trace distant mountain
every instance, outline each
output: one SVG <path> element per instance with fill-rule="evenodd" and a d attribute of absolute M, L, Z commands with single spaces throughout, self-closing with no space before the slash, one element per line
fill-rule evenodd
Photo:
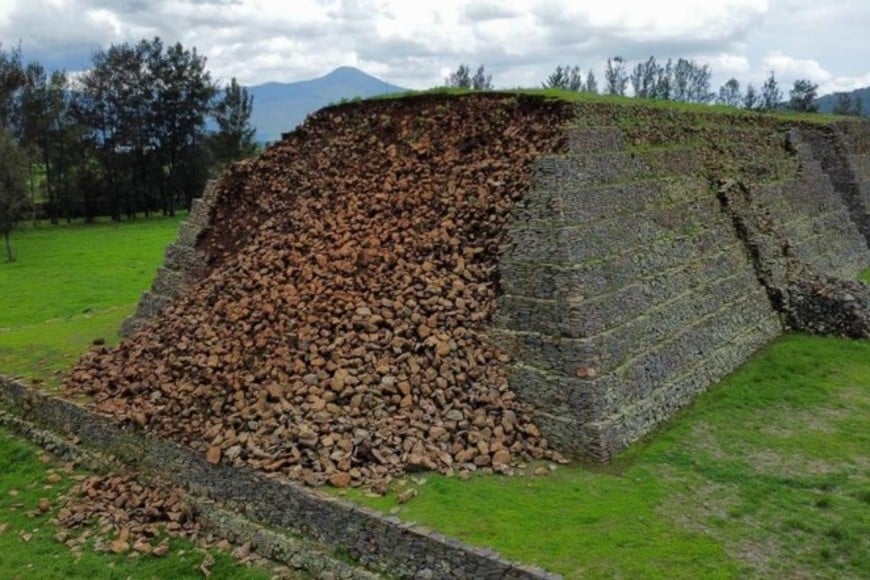
<path fill-rule="evenodd" d="M 291 83 L 269 83 L 248 87 L 248 92 L 255 97 L 251 123 L 257 128 L 256 141 L 267 142 L 279 140 L 281 133 L 289 132 L 304 120 L 307 115 L 329 104 L 357 97 L 365 98 L 390 93 L 403 92 L 407 90 L 388 83 L 352 67 L 341 67 L 320 78 Z"/>
<path fill-rule="evenodd" d="M 870 87 L 864 87 L 866 88 L 857 89 L 848 93 L 853 103 L 856 96 L 860 97 L 863 102 L 863 116 L 870 116 Z M 823 113 L 831 113 L 833 110 L 837 102 L 837 95 L 834 94 L 822 96 L 815 101 L 819 106 L 819 111 Z"/>

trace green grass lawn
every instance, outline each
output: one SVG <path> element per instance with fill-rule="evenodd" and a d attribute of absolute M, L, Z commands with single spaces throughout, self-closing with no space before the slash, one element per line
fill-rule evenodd
<path fill-rule="evenodd" d="M 610 467 L 569 465 L 544 476 L 531 475 L 538 465 L 515 477 L 473 477 L 467 481 L 430 474 L 403 482 L 418 489 L 419 495 L 409 503 L 398 505 L 395 493 L 378 499 L 353 490 L 348 497 L 476 544 L 495 548 L 507 557 L 543 566 L 568 577 L 679 578 L 807 577 L 870 578 L 870 342 L 788 335 L 768 348 L 645 441 L 625 453 Z M 19 262 L 0 266 L 0 371 L 48 380 L 69 367 L 96 337 L 112 340 L 122 319 L 130 313 L 161 260 L 164 246 L 174 238 L 178 220 L 156 219 L 127 224 L 28 230 L 16 235 Z M 0 537 L 0 571 L 12 567 L 27 576 L 27 566 L 56 566 L 57 576 L 72 574 L 111 577 L 184 576 L 203 554 L 179 557 L 172 570 L 136 568 L 124 573 L 125 557 L 86 554 L 74 565 L 66 548 L 55 542 L 45 518 L 32 520 L 9 507 L 58 491 L 41 488 L 45 466 L 32 465 L 33 449 L 0 431 L 0 522 L 10 526 Z M 10 504 L 8 490 L 29 490 Z M 26 544 L 19 534 L 24 529 L 35 536 Z"/>
<path fill-rule="evenodd" d="M 26 227 L 12 237 L 18 261 L 0 264 L 0 373 L 37 379 L 53 386 L 96 338 L 103 338 L 110 344 L 117 342 L 117 331 L 123 319 L 132 313 L 141 293 L 149 287 L 167 244 L 174 240 L 183 215 L 172 218 L 157 217 L 113 224 Z M 203 578 L 200 568 L 207 553 L 189 541 L 172 539 L 170 554 L 162 557 L 102 554 L 86 548 L 78 555 L 54 538 L 58 530 L 49 522 L 58 509 L 59 497 L 68 491 L 73 481 L 57 462 L 42 463 L 38 449 L 0 429 L 0 578 L 91 578 L 95 579 L 150 578 Z M 211 551 L 216 563 L 210 569 L 213 578 L 269 578 L 266 572 L 245 567 L 225 553 Z M 51 500 L 52 509 L 43 515 L 29 516 L 42 498 Z M 49 484 L 45 478 L 52 472 L 64 475 L 61 483 Z"/>
<path fill-rule="evenodd" d="M 50 460 L 34 446 L 12 437 L 5 430 L 0 429 L 0 535 L 0 579 L 52 579 L 75 578 L 103 579 L 148 578 L 159 579 L 204 578 L 200 567 L 207 556 L 207 551 L 186 540 L 170 540 L 170 554 L 163 557 L 124 554 L 120 555 L 97 553 L 89 543 L 78 554 L 54 538 L 58 531 L 50 522 L 59 508 L 62 496 L 71 488 L 73 473 L 68 473 L 63 466 Z M 210 550 L 214 563 L 210 569 L 213 578 L 252 579 L 265 579 L 270 577 L 265 571 L 245 567 L 223 551 Z M 42 514 L 35 514 L 41 499 L 48 499 L 52 509 Z M 60 475 L 61 481 L 54 483 L 47 478 L 49 474 Z"/>
<path fill-rule="evenodd" d="M 569 577 L 673 578 L 812 577 L 863 578 L 870 576 L 870 342 L 788 335 L 762 351 L 754 360 L 707 393 L 642 444 L 636 445 L 606 468 L 580 465 L 560 467 L 547 476 L 449 478 L 427 474 L 423 485 L 411 478 L 399 490 L 415 486 L 420 494 L 407 504 L 398 505 L 395 493 L 380 499 L 351 491 L 350 498 L 476 544 L 494 547 L 507 557 L 538 564 Z"/>
<path fill-rule="evenodd" d="M 157 217 L 117 223 L 27 227 L 14 233 L 13 241 L 17 261 L 0 264 L 0 372 L 8 375 L 39 379 L 55 385 L 59 374 L 67 370 L 95 338 L 104 338 L 108 344 L 116 343 L 119 324 L 133 312 L 140 294 L 150 286 L 157 268 L 162 262 L 164 247 L 175 238 L 182 215 L 173 218 Z"/>

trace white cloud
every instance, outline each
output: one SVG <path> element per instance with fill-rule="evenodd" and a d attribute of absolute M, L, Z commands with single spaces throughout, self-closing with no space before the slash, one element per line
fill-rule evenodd
<path fill-rule="evenodd" d="M 662 40 L 676 37 L 697 38 L 726 38 L 743 31 L 757 18 L 763 15 L 768 9 L 768 0 L 736 0 L 713 2 L 698 2 L 694 0 L 672 0 L 666 3 L 658 2 L 608 1 L 585 0 L 578 2 L 562 3 L 573 18 L 587 19 L 590 26 L 620 31 L 620 33 L 644 40 Z"/>
<path fill-rule="evenodd" d="M 763 60 L 763 64 L 766 70 L 771 70 L 775 72 L 777 76 L 792 81 L 799 78 L 803 79 L 807 79 L 815 83 L 823 83 L 829 81 L 832 77 L 831 73 L 826 70 L 816 61 L 812 59 L 797 59 L 777 51 L 766 56 Z"/>
<path fill-rule="evenodd" d="M 426 88 L 442 82 L 445 74 L 464 62 L 473 67 L 483 63 L 497 86 L 537 86 L 556 65 L 578 65 L 586 71 L 593 66 L 600 79 L 605 58 L 619 54 L 635 62 L 653 55 L 660 59 L 683 57 L 710 64 L 717 82 L 733 76 L 744 82 L 757 82 L 772 67 L 784 78 L 790 75 L 806 77 L 823 86 L 841 86 L 866 77 L 870 2 L 795 0 L 720 0 L 711 3 L 694 0 L 661 0 L 655 3 L 630 0 L 443 0 L 427 3 L 404 0 L 87 0 L 0 0 L 0 38 L 21 39 L 26 56 L 73 70 L 87 66 L 91 51 L 109 44 L 158 35 L 167 42 L 179 41 L 205 55 L 214 77 L 225 80 L 234 76 L 247 85 L 269 81 L 292 81 L 321 75 L 340 65 L 355 65 L 394 83 L 413 88 Z"/>
<path fill-rule="evenodd" d="M 86 10 L 85 15 L 91 22 L 95 28 L 107 29 L 111 32 L 111 36 L 119 38 L 122 36 L 123 28 L 120 19 L 111 11 L 103 9 Z"/>
<path fill-rule="evenodd" d="M 751 68 L 748 58 L 742 55 L 726 53 L 722 53 L 705 60 L 710 66 L 712 70 L 723 76 L 732 77 L 737 77 L 745 75 L 750 72 Z"/>
<path fill-rule="evenodd" d="M 870 86 L 870 73 L 862 75 L 849 77 L 847 76 L 833 78 L 824 83 L 820 84 L 819 90 L 819 94 L 828 94 L 838 92 L 846 92 Z"/>

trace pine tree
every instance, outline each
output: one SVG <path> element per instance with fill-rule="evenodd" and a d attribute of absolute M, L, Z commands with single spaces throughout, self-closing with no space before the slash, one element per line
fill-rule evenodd
<path fill-rule="evenodd" d="M 626 70 L 626 62 L 621 56 L 617 56 L 612 59 L 608 58 L 605 73 L 605 94 L 612 95 L 624 96 L 626 91 L 629 80 L 629 76 Z"/>
<path fill-rule="evenodd" d="M 0 129 L 0 233 L 4 238 L 8 263 L 15 259 L 10 240 L 11 233 L 18 221 L 23 218 L 27 203 L 26 180 L 26 170 L 27 162 L 24 154 L 5 129 Z"/>
<path fill-rule="evenodd" d="M 733 107 L 740 107 L 743 103 L 743 96 L 741 93 L 739 80 L 732 78 L 719 88 L 719 93 L 717 99 L 717 103 L 723 105 Z"/>
<path fill-rule="evenodd" d="M 252 155 L 256 150 L 256 146 L 253 140 L 255 129 L 250 123 L 253 107 L 253 96 L 248 94 L 247 89 L 239 85 L 234 76 L 229 84 L 224 89 L 222 95 L 215 105 L 212 114 L 218 126 L 218 131 L 210 140 L 210 147 L 219 165 L 223 166 L 230 162 Z"/>
<path fill-rule="evenodd" d="M 773 71 L 771 71 L 767 79 L 762 87 L 759 106 L 760 110 L 765 111 L 771 111 L 775 110 L 779 107 L 782 100 L 782 94 L 779 88 Z"/>
<path fill-rule="evenodd" d="M 792 110 L 798 112 L 817 112 L 819 107 L 816 101 L 818 85 L 812 83 L 806 79 L 796 79 L 790 92 L 789 107 Z"/>

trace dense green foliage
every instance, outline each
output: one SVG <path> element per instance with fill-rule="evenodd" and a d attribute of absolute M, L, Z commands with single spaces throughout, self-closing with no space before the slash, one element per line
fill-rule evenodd
<path fill-rule="evenodd" d="M 30 192 L 36 214 L 57 223 L 61 218 L 82 217 L 92 221 L 97 215 L 109 215 L 115 220 L 141 212 L 172 214 L 179 205 L 188 206 L 192 197 L 199 195 L 207 178 L 229 162 L 252 154 L 250 119 L 253 101 L 233 79 L 225 91 L 220 92 L 207 71 L 205 58 L 179 44 L 165 46 L 159 37 L 134 44 L 124 43 L 95 51 L 87 71 L 71 83 L 64 71 L 46 71 L 38 62 L 24 64 L 19 50 L 0 51 L 0 126 L 10 131 L 30 159 Z M 207 131 L 207 120 L 213 117 L 218 131 Z"/>
<path fill-rule="evenodd" d="M 133 45 L 125 43 L 94 52 L 92 67 L 81 77 L 71 109 L 71 118 L 86 129 L 88 141 L 101 165 L 107 180 L 108 212 L 116 221 L 124 213 L 162 209 L 164 213 L 172 214 L 178 193 L 192 188 L 188 195 L 198 194 L 205 179 L 197 179 L 196 148 L 203 136 L 205 123 L 216 90 L 205 67 L 205 59 L 192 50 L 187 50 L 180 44 L 165 47 L 159 38 Z M 99 213 L 93 208 L 85 208 L 88 215 Z"/>

